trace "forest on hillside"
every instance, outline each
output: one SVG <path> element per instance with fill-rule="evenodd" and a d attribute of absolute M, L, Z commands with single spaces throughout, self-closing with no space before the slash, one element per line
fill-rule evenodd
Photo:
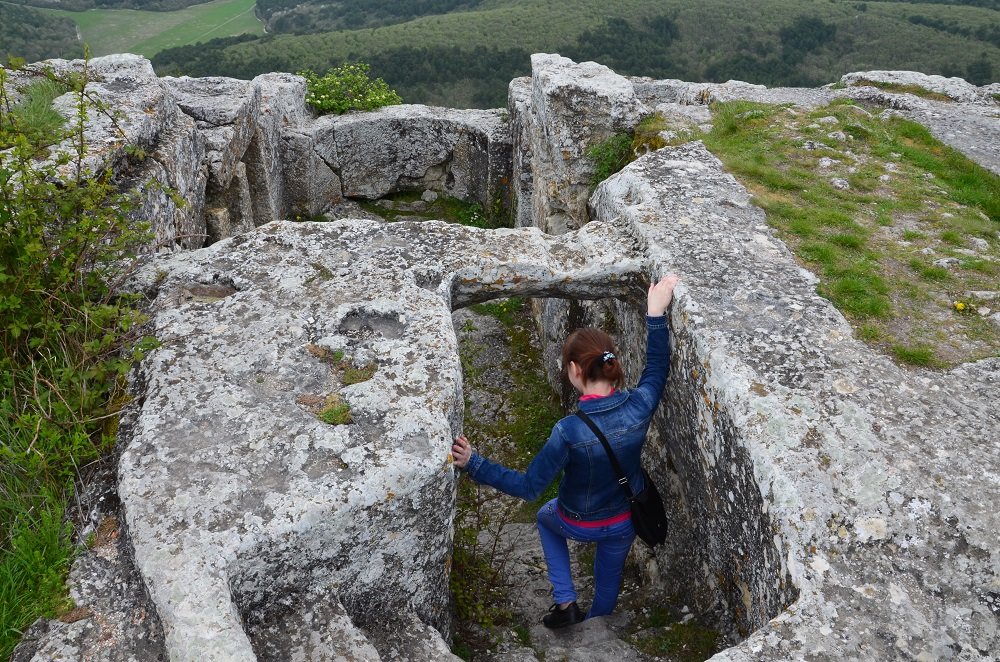
<path fill-rule="evenodd" d="M 370 28 L 408 21 L 414 18 L 470 10 L 481 4 L 483 0 L 409 0 L 402 2 L 389 0 L 256 0 L 257 13 L 266 23 L 268 32 L 293 33 L 300 34 L 350 29 Z"/>
<path fill-rule="evenodd" d="M 163 51 L 152 59 L 160 74 L 199 76 L 217 74 L 248 78 L 266 71 L 312 69 L 320 71 L 347 61 L 365 61 L 408 101 L 472 107 L 491 107 L 505 104 L 508 81 L 529 72 L 531 52 L 556 52 L 579 61 L 596 60 L 623 74 L 701 81 L 741 80 L 768 85 L 815 86 L 836 81 L 844 72 L 869 69 L 909 69 L 964 78 L 976 84 L 990 83 L 1000 71 L 1000 13 L 994 7 L 1000 0 L 966 0 L 960 3 L 831 2 L 809 3 L 769 0 L 758 3 L 704 2 L 699 10 L 678 1 L 667 12 L 651 10 L 671 3 L 630 0 L 610 10 L 598 0 L 484 3 L 478 11 L 454 0 L 428 0 L 427 9 L 436 2 L 463 7 L 463 11 L 441 16 L 429 16 L 376 29 L 348 30 L 309 35 L 242 36 Z"/>
<path fill-rule="evenodd" d="M 266 24 L 268 33 L 284 33 L 301 34 L 377 27 L 406 21 L 419 17 L 445 14 L 457 11 L 469 11 L 482 4 L 484 0 L 409 0 L 402 2 L 390 0 L 256 0 L 257 14 Z M 884 0 L 888 2 L 905 2 L 915 4 L 959 5 L 981 7 L 995 10 L 1000 9 L 1000 0 Z M 49 0 L 29 0 L 33 2 L 43 2 Z M 107 2 L 122 0 L 101 0 Z"/>
<path fill-rule="evenodd" d="M 0 64 L 4 64 L 12 57 L 18 57 L 30 62 L 55 57 L 78 57 L 82 55 L 83 49 L 77 38 L 77 29 L 72 20 L 53 16 L 29 7 L 0 2 Z"/>
<path fill-rule="evenodd" d="M 12 3 L 43 8 L 51 8 L 72 11 L 84 11 L 92 9 L 135 9 L 151 11 L 171 11 L 210 1 L 208 0 L 6 0 Z"/>
<path fill-rule="evenodd" d="M 964 78 L 979 85 L 1000 77 L 1000 0 L 704 0 L 698 3 L 682 0 L 430 0 L 255 0 L 255 12 L 268 25 L 268 35 L 240 34 L 204 42 L 205 28 L 197 19 L 190 28 L 173 28 L 172 37 L 153 49 L 154 26 L 142 27 L 142 52 L 153 54 L 154 67 L 162 75 L 220 75 L 247 78 L 269 71 L 326 70 L 346 62 L 366 62 L 408 101 L 464 107 L 502 106 L 510 79 L 528 73 L 531 52 L 556 52 L 580 61 L 593 59 L 625 74 L 700 81 L 740 80 L 770 85 L 814 86 L 836 81 L 849 70 L 904 69 Z M 78 56 L 81 50 L 73 24 L 65 18 L 0 1 L 0 52 L 28 59 Z M 167 10 L 193 4 L 192 0 L 17 0 L 35 4 L 58 3 L 61 8 L 130 7 Z M 119 49 L 138 47 L 125 40 Z M 160 50 L 173 42 L 188 45 Z"/>

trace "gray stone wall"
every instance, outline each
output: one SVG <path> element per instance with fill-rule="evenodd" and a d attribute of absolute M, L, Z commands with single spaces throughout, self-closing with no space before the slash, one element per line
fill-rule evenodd
<path fill-rule="evenodd" d="M 998 465 L 1000 360 L 985 360 L 944 373 L 904 369 L 857 341 L 845 319 L 815 292 L 815 278 L 798 266 L 743 189 L 698 142 L 647 154 L 590 193 L 585 146 L 635 122 L 658 103 L 706 103 L 714 94 L 809 103 L 827 95 L 877 92 L 767 90 L 744 84 L 691 87 L 676 81 L 629 81 L 600 66 L 540 55 L 532 79 L 512 82 L 509 124 L 501 111 L 455 111 L 408 106 L 337 118 L 312 118 L 302 104 L 302 79 L 282 73 L 254 79 L 157 80 L 144 60 L 129 55 L 95 59 L 94 93 L 132 110 L 124 134 L 154 156 L 146 163 L 132 163 L 100 116 L 88 123 L 93 165 L 126 169 L 135 182 L 168 182 L 190 202 L 177 207 L 155 186 L 143 186 L 143 208 L 164 247 L 208 247 L 153 257 L 132 282 L 150 301 L 150 329 L 162 343 L 133 373 L 134 400 L 120 429 L 117 483 L 125 572 L 121 601 L 96 599 L 105 581 L 76 592 L 100 628 L 53 622 L 38 627 L 15 659 L 40 661 L 63 655 L 116 661 L 161 651 L 172 660 L 333 659 L 447 659 L 447 584 L 455 478 L 447 450 L 461 429 L 462 389 L 451 311 L 502 296 L 534 297 L 554 386 L 557 349 L 571 326 L 603 325 L 619 340 L 633 382 L 642 363 L 644 284 L 674 270 L 683 278 L 669 315 L 675 350 L 665 403 L 651 428 L 646 459 L 674 514 L 671 539 L 650 565 L 652 577 L 701 610 L 717 612 L 733 644 L 717 659 L 988 659 L 1000 648 L 998 562 Z M 377 197 L 408 187 L 431 188 L 491 205 L 506 186 L 515 193 L 517 228 L 488 231 L 445 224 L 356 220 L 302 224 L 274 219 L 318 212 L 340 196 Z M 350 404 L 353 422 L 334 426 L 318 419 L 318 409 L 333 395 Z M 348 384 L 343 363 L 375 369 L 369 380 Z M 156 617 L 129 620 L 147 607 Z"/>
<path fill-rule="evenodd" d="M 622 229 L 645 256 L 647 279 L 675 270 L 684 281 L 670 315 L 675 354 L 664 408 L 651 429 L 646 458 L 662 489 L 668 490 L 675 523 L 670 542 L 657 556 L 658 580 L 699 609 L 717 611 L 734 645 L 718 659 L 793 659 L 809 655 L 825 659 L 914 657 L 926 660 L 959 653 L 964 659 L 986 659 L 1000 644 L 996 619 L 996 546 L 987 532 L 997 530 L 996 516 L 972 505 L 986 492 L 993 501 L 1000 493 L 995 474 L 972 468 L 996 464 L 989 449 L 1000 435 L 1000 419 L 980 394 L 996 393 L 1000 363 L 991 359 L 944 374 L 902 369 L 856 340 L 843 317 L 815 293 L 815 277 L 798 267 L 743 189 L 699 143 L 649 153 L 600 186 L 571 224 L 584 226 L 595 219 Z M 609 328 L 622 344 L 627 361 L 642 361 L 641 301 L 589 304 L 544 301 L 535 303 L 554 383 L 559 344 L 570 329 L 583 323 Z M 522 212 L 524 201 L 563 194 L 538 173 L 551 169 L 553 127 L 539 125 L 526 100 L 527 81 L 512 83 L 512 102 L 515 153 L 523 156 L 519 222 L 557 232 L 568 224 Z M 635 94 L 646 104 L 703 104 L 717 97 L 818 105 L 841 95 L 889 94 L 872 88 L 837 90 L 773 90 L 745 84 L 694 85 L 677 81 L 634 81 Z M 613 104 L 592 91 L 584 113 L 600 127 L 611 121 Z M 897 107 L 924 108 L 912 95 L 890 95 Z M 968 110 L 975 117 L 998 115 L 995 107 Z M 587 166 L 569 162 L 555 170 L 583 172 Z M 988 145 L 998 136 L 995 125 L 980 141 Z M 961 134 L 942 135 L 962 150 Z M 538 58 L 542 67 L 572 65 Z M 945 492 L 927 488 L 933 475 Z M 952 106 L 947 116 L 958 117 L 964 110 Z M 973 498 L 963 498 L 967 476 Z"/>
<path fill-rule="evenodd" d="M 505 111 L 456 110 L 415 105 L 394 106 L 371 112 L 317 117 L 304 105 L 305 79 L 289 74 L 266 74 L 249 81 L 218 77 L 194 78 L 158 78 L 147 60 L 135 55 L 111 55 L 90 60 L 88 94 L 122 116 L 118 121 L 93 109 L 88 116 L 85 140 L 91 149 L 85 166 L 96 172 L 109 167 L 121 175 L 122 186 L 138 191 L 137 222 L 150 222 L 156 250 L 194 249 L 273 221 L 292 217 L 313 218 L 346 197 L 375 199 L 400 191 L 429 189 L 478 204 L 491 213 L 508 212 L 512 156 Z M 82 70 L 83 61 L 53 60 L 44 64 L 58 71 Z M 70 117 L 75 111 L 71 96 L 59 98 L 55 106 Z M 31 81 L 30 72 L 11 77 L 13 90 Z M 147 152 L 140 160 L 126 153 L 125 145 L 137 145 Z"/>

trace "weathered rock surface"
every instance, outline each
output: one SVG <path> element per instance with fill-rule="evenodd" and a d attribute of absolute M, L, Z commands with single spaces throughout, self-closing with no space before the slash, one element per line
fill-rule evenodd
<path fill-rule="evenodd" d="M 462 199 L 487 201 L 497 194 L 498 181 L 509 173 L 510 152 L 506 134 L 506 124 L 499 111 L 455 110 L 407 105 L 384 108 L 370 113 L 359 113 L 330 118 L 333 141 L 318 148 L 329 151 L 328 159 L 337 164 L 335 169 L 341 173 L 344 192 L 347 196 L 374 199 L 380 198 L 393 191 L 431 189 Z"/>
<path fill-rule="evenodd" d="M 634 288 L 642 262 L 628 256 L 629 239 L 597 224 L 573 236 L 550 238 L 532 229 L 485 232 L 433 222 L 423 224 L 341 221 L 322 224 L 273 223 L 260 231 L 156 261 L 143 275 L 156 290 L 153 325 L 162 345 L 141 366 L 143 404 L 134 433 L 123 443 L 119 490 L 138 564 L 162 623 L 171 660 L 249 659 L 262 651 L 299 649 L 316 623 L 337 623 L 337 614 L 297 608 L 300 594 L 326 588 L 316 599 L 329 603 L 338 598 L 355 624 L 372 634 L 371 643 L 381 651 L 386 614 L 414 613 L 429 625 L 445 631 L 448 623 L 447 572 L 453 499 L 452 472 L 447 460 L 451 437 L 460 429 L 462 391 L 449 308 L 504 294 L 590 296 Z M 350 404 L 354 424 L 335 427 L 322 422 L 309 407 L 334 393 Z M 346 386 L 328 357 L 339 351 L 359 366 L 378 366 L 371 380 Z"/>
<path fill-rule="evenodd" d="M 645 110 L 629 81 L 606 67 L 592 62 L 578 64 L 557 55 L 536 54 L 532 56 L 532 70 L 530 96 L 520 89 L 512 91 L 512 114 L 516 114 L 515 135 L 520 133 L 531 142 L 520 142 L 522 149 L 513 174 L 515 178 L 535 181 L 530 197 L 519 197 L 516 207 L 528 209 L 543 231 L 557 234 L 580 227 L 586 218 L 586 205 L 592 186 L 593 164 L 584 156 L 587 150 L 615 134 L 630 129 L 636 125 Z"/>
<path fill-rule="evenodd" d="M 596 304 L 538 302 L 548 348 L 562 341 L 566 328 L 602 315 L 614 324 L 633 382 L 643 349 L 642 296 L 646 280 L 674 270 L 684 279 L 670 314 L 675 350 L 666 404 L 654 422 L 648 449 L 649 468 L 670 500 L 675 534 L 656 559 L 660 581 L 700 610 L 720 609 L 734 645 L 717 659 L 990 659 L 1000 647 L 1000 515 L 989 505 L 1000 501 L 1000 419 L 991 396 L 1000 390 L 1000 360 L 986 360 L 941 373 L 902 369 L 862 344 L 769 229 L 745 190 L 697 143 L 647 154 L 588 195 L 591 166 L 583 156 L 586 147 L 633 124 L 657 104 L 703 104 L 712 99 L 747 98 L 817 105 L 838 95 L 878 95 L 997 172 L 995 105 L 935 102 L 864 88 L 807 91 L 626 79 L 600 66 L 537 54 L 532 78 L 512 81 L 509 134 L 500 114 L 403 107 L 363 116 L 312 119 L 301 101 L 301 78 L 277 74 L 241 81 L 163 83 L 133 55 L 95 59 L 95 95 L 136 110 L 124 131 L 154 156 L 139 179 L 170 182 L 191 197 L 182 211 L 154 198 L 144 206 L 162 241 L 183 246 L 212 213 L 216 242 L 207 248 L 154 258 L 135 281 L 152 298 L 150 325 L 162 344 L 134 372 L 135 420 L 122 428 L 118 491 L 122 502 L 122 563 L 135 556 L 136 581 L 121 590 L 156 612 L 120 637 L 88 634 L 85 625 L 54 626 L 19 650 L 20 659 L 132 659 L 162 652 L 171 660 L 334 659 L 441 659 L 449 655 L 436 632 L 448 635 L 447 581 L 454 499 L 449 440 L 461 430 L 462 385 L 450 310 L 501 295 L 605 300 Z M 271 222 L 228 240 L 223 236 L 290 214 L 323 211 L 343 195 L 376 196 L 400 187 L 491 197 L 510 167 L 519 217 L 519 229 L 486 231 L 443 224 L 341 220 L 328 223 Z M 95 164 L 126 164 L 112 128 L 95 116 L 87 127 Z M 331 426 L 317 412 L 340 400 L 349 404 L 353 423 Z M 421 145 L 438 138 L 447 149 L 413 150 L 410 120 Z M 347 366 L 375 369 L 369 380 L 345 379 Z M 375 140 L 381 127 L 400 140 L 373 142 L 370 155 L 357 140 Z M 103 614 L 95 592 L 80 591 L 77 600 Z M 213 110 L 212 97 L 233 97 Z"/>
<path fill-rule="evenodd" d="M 687 568 L 692 598 L 703 608 L 715 598 L 729 606 L 737 631 L 751 636 L 716 659 L 746 659 L 948 657 L 986 661 L 1000 646 L 997 624 L 997 512 L 981 506 L 1000 497 L 995 458 L 1000 419 L 984 393 L 995 393 L 1000 385 L 1000 360 L 986 360 L 943 373 L 904 370 L 857 341 L 842 316 L 814 292 L 814 277 L 800 269 L 764 223 L 763 213 L 748 204 L 747 194 L 698 143 L 645 156 L 599 187 L 592 202 L 597 220 L 629 222 L 649 245 L 653 271 L 677 270 L 685 283 L 671 314 L 675 350 L 660 440 L 650 445 L 650 457 L 683 506 L 678 519 L 675 562 L 661 559 L 675 577 Z"/>
<path fill-rule="evenodd" d="M 956 149 L 995 174 L 1000 176 L 1000 107 L 968 104 L 958 104 L 928 100 L 925 104 L 916 107 L 903 115 L 926 126 L 936 138 Z"/>
<path fill-rule="evenodd" d="M 90 541 L 74 563 L 69 576 L 70 596 L 77 607 L 57 620 L 38 619 L 27 631 L 11 658 L 12 662 L 42 662 L 84 660 L 100 662 L 166 661 L 162 629 L 156 612 L 150 604 L 140 576 L 132 560 L 132 548 L 120 520 L 121 512 L 115 489 L 114 462 L 107 462 L 107 467 L 99 470 L 76 506 L 87 514 L 78 533 L 79 542 Z M 136 409 L 128 404 L 122 426 L 127 427 Z"/>
<path fill-rule="evenodd" d="M 902 86 L 913 86 L 944 95 L 955 101 L 966 102 L 976 102 L 982 100 L 982 94 L 977 87 L 958 77 L 947 77 L 910 71 L 892 71 L 877 70 L 871 71 L 849 73 L 842 76 L 840 82 L 846 85 L 859 85 L 867 81 Z"/>
<path fill-rule="evenodd" d="M 123 185 L 140 191 L 137 220 L 151 222 L 156 248 L 196 248 L 280 218 L 318 216 L 347 196 L 374 199 L 400 190 L 427 189 L 481 204 L 483 208 L 500 211 L 507 206 L 511 159 L 509 132 L 502 111 L 468 111 L 420 106 L 395 106 L 375 112 L 316 118 L 304 105 L 305 80 L 289 74 L 266 74 L 249 81 L 219 77 L 158 79 L 146 59 L 133 55 L 112 55 L 90 60 L 88 94 L 122 115 L 119 119 L 92 109 L 88 114 L 85 137 L 89 150 L 84 166 L 95 172 L 110 167 L 121 175 Z M 52 60 L 45 64 L 58 72 L 82 71 L 84 61 Z M 70 117 L 75 111 L 73 96 L 65 95 L 56 101 L 56 108 Z M 131 157 L 124 146 L 137 144 L 150 155 L 144 162 Z M 16 74 L 9 85 L 14 92 L 31 80 L 31 74 Z"/>

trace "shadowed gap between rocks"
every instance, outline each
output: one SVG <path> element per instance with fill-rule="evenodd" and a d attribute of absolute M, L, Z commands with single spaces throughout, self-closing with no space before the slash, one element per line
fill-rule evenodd
<path fill-rule="evenodd" d="M 750 455 L 724 406 L 710 399 L 692 339 L 676 317 L 671 319 L 672 365 L 665 398 L 652 423 L 643 462 L 663 493 L 673 525 L 669 540 L 655 555 L 637 540 L 628 561 L 622 595 L 615 615 L 586 624 L 587 632 L 568 639 L 541 628 L 538 620 L 551 601 L 533 516 L 539 504 L 556 495 L 556 482 L 535 504 L 494 504 L 489 529 L 478 533 L 478 547 L 495 551 L 491 560 L 504 566 L 500 575 L 516 567 L 517 578 L 494 576 L 491 581 L 503 583 L 513 620 L 491 633 L 479 623 L 457 623 L 456 651 L 473 660 L 491 660 L 511 656 L 569 654 L 571 660 L 597 654 L 624 659 L 703 659 L 746 638 L 798 598 L 768 516 L 768 505 L 754 479 Z M 559 355 L 564 338 L 575 328 L 593 325 L 611 334 L 622 352 L 628 386 L 637 383 L 645 359 L 644 284 L 635 282 L 621 299 L 502 299 L 454 310 L 455 327 L 462 350 L 468 432 L 483 432 L 482 417 L 489 420 L 493 428 L 516 415 L 510 395 L 526 385 L 517 372 L 541 371 L 559 405 L 544 430 L 527 428 L 534 438 L 518 441 L 513 434 L 526 432 L 522 424 L 504 439 L 470 439 L 473 445 L 521 470 L 546 440 L 551 424 L 576 407 L 576 394 L 559 379 Z M 592 551 L 581 544 L 573 548 L 574 576 L 583 600 L 590 599 Z M 528 340 L 534 349 L 534 365 L 527 364 L 511 346 Z M 488 291 L 466 294 L 468 302 L 489 299 Z M 480 488 L 473 498 L 488 501 L 490 488 Z M 484 591 L 493 589 L 486 580 L 476 585 Z M 464 501 L 459 508 L 470 508 L 468 488 Z M 483 388 L 483 381 L 495 383 L 497 389 Z M 500 539 L 500 552 L 493 550 L 494 539 Z M 479 345 L 469 355 L 468 344 Z M 684 653 L 669 649 L 683 645 Z"/>

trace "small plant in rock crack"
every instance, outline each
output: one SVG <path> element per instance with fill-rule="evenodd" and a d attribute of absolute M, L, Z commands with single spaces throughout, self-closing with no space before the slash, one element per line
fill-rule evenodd
<path fill-rule="evenodd" d="M 533 339 L 529 304 L 522 299 L 506 299 L 471 306 L 472 313 L 495 318 L 503 328 L 510 352 L 510 376 L 515 388 L 497 393 L 497 376 L 492 369 L 484 369 L 481 359 L 488 342 L 473 336 L 476 327 L 490 328 L 485 320 L 459 325 L 461 358 L 466 396 L 465 432 L 484 455 L 517 466 L 525 466 L 547 438 L 552 426 L 561 416 L 561 409 L 547 382 L 541 355 Z M 521 588 L 511 585 L 510 563 L 517 546 L 506 533 L 514 523 L 534 521 L 534 514 L 543 502 L 555 494 L 549 491 L 535 503 L 527 504 L 467 479 L 461 479 L 458 491 L 451 587 L 455 606 L 457 638 L 463 642 L 464 651 L 483 651 L 493 646 L 494 626 L 512 626 L 511 600 Z M 479 407 L 473 406 L 481 397 L 500 402 L 503 414 L 483 416 Z"/>
<path fill-rule="evenodd" d="M 358 368 L 348 364 L 341 364 L 342 371 L 341 380 L 344 385 L 351 385 L 367 381 L 373 377 L 377 369 L 376 364 L 370 363 L 362 367 Z"/>
<path fill-rule="evenodd" d="M 345 425 L 352 422 L 352 416 L 349 404 L 342 399 L 338 394 L 333 394 L 328 396 L 323 407 L 318 411 L 318 416 L 322 421 L 331 425 Z"/>
<path fill-rule="evenodd" d="M 343 350 L 333 350 L 310 343 L 305 346 L 307 351 L 320 360 L 330 365 L 340 377 L 341 382 L 345 385 L 350 385 L 364 382 L 372 378 L 377 370 L 377 364 L 372 362 L 357 368 L 347 357 Z"/>
<path fill-rule="evenodd" d="M 589 148 L 586 152 L 587 157 L 591 160 L 594 166 L 594 171 L 591 182 L 592 187 L 596 187 L 601 182 L 618 172 L 628 164 L 632 156 L 633 135 L 626 133 L 616 134 Z"/>
<path fill-rule="evenodd" d="M 503 500 L 501 495 L 491 489 L 477 484 L 470 480 L 464 480 L 459 484 L 458 507 L 456 515 L 454 546 L 450 585 L 460 629 L 465 640 L 473 643 L 482 636 L 471 625 L 487 630 L 511 620 L 507 591 L 508 581 L 508 565 L 513 549 L 503 545 L 501 533 L 505 525 L 514 520 L 517 504 Z M 481 539 L 480 532 L 490 530 L 491 535 Z"/>

